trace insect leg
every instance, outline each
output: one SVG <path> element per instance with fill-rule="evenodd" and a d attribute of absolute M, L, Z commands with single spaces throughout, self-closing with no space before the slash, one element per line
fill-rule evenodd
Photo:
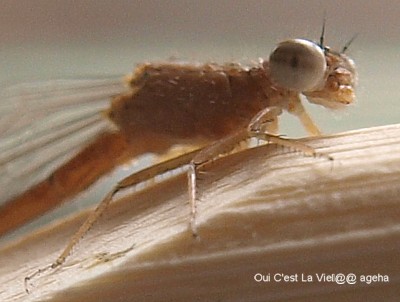
<path fill-rule="evenodd" d="M 281 113 L 283 109 L 276 107 L 267 107 L 258 113 L 251 121 L 247 129 L 244 129 L 234 133 L 206 147 L 194 157 L 189 166 L 188 175 L 188 186 L 191 210 L 190 228 L 194 237 L 197 237 L 197 228 L 196 224 L 197 208 L 197 183 L 198 173 L 202 166 L 224 154 L 231 152 L 239 143 L 257 135 L 252 132 L 263 133 L 267 133 L 271 125 L 273 130 L 277 125 L 277 118 Z M 274 136 L 274 137 L 277 144 L 280 138 Z M 265 141 L 265 135 L 261 137 Z"/>
<path fill-rule="evenodd" d="M 290 149 L 300 151 L 307 156 L 311 156 L 315 157 L 319 156 L 327 158 L 329 160 L 334 160 L 331 156 L 321 153 L 317 153 L 315 149 L 301 142 L 291 139 L 286 139 L 272 133 L 268 132 L 268 125 L 275 122 L 282 111 L 279 107 L 268 107 L 261 111 L 252 119 L 247 128 L 248 134 L 248 138 L 253 137 L 264 140 L 264 141 L 286 147 Z M 300 113 L 300 117 L 303 123 L 308 121 L 312 124 L 306 124 L 311 125 L 311 129 L 305 126 L 307 130 L 316 130 L 319 132 L 299 101 L 294 104 L 299 104 L 296 111 Z"/>
<path fill-rule="evenodd" d="M 198 153 L 189 164 L 188 177 L 188 186 L 191 208 L 190 228 L 194 238 L 198 236 L 196 223 L 197 209 L 197 180 L 199 171 L 203 165 L 209 163 L 224 154 L 231 152 L 237 144 L 250 138 L 257 138 L 265 141 L 269 143 L 275 144 L 286 147 L 290 149 L 299 151 L 306 155 L 315 157 L 320 156 L 325 157 L 329 160 L 333 160 L 331 156 L 325 154 L 317 153 L 315 149 L 305 144 L 295 140 L 283 138 L 274 134 L 272 134 L 267 130 L 276 128 L 278 116 L 282 113 L 282 109 L 278 107 L 268 107 L 259 112 L 251 121 L 246 129 L 239 131 L 216 142 L 205 148 Z M 308 115 L 304 112 L 304 116 L 308 117 Z"/>
<path fill-rule="evenodd" d="M 105 211 L 108 207 L 116 193 L 123 189 L 130 187 L 142 182 L 150 179 L 158 175 L 169 171 L 184 165 L 188 164 L 199 151 L 201 149 L 197 149 L 192 151 L 157 164 L 130 175 L 120 181 L 106 196 L 96 208 L 95 210 L 91 212 L 87 219 L 69 241 L 66 247 L 57 259 L 51 264 L 38 270 L 25 278 L 25 288 L 26 292 L 29 292 L 28 287 L 28 283 L 32 278 L 49 270 L 54 269 L 62 265 L 70 255 L 74 247 L 78 244 L 81 239 L 90 229 Z"/>
<path fill-rule="evenodd" d="M 93 212 L 89 216 L 87 219 L 69 241 L 67 245 L 63 251 L 60 255 L 52 264 L 40 269 L 24 278 L 25 290 L 29 294 L 28 284 L 30 280 L 39 275 L 49 270 L 55 269 L 63 264 L 72 252 L 73 248 L 77 245 L 80 240 L 89 230 L 107 208 L 111 201 L 113 197 L 120 189 L 117 185 L 103 200 Z"/>
<path fill-rule="evenodd" d="M 194 237 L 197 237 L 196 217 L 197 213 L 197 183 L 198 173 L 202 166 L 212 161 L 221 155 L 231 152 L 237 144 L 245 140 L 249 137 L 246 129 L 244 129 L 217 141 L 201 150 L 192 160 L 189 165 L 188 174 L 188 184 L 189 198 L 191 207 L 191 211 L 190 228 L 192 233 Z"/>
<path fill-rule="evenodd" d="M 306 111 L 304 107 L 301 102 L 300 98 L 298 96 L 293 100 L 295 101 L 290 102 L 288 112 L 298 117 L 303 126 L 310 135 L 314 136 L 318 136 L 322 134 L 318 127 L 316 125 Z"/>

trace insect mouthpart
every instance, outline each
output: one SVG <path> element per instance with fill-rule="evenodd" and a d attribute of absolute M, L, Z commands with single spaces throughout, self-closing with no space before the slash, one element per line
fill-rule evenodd
<path fill-rule="evenodd" d="M 327 77 L 324 83 L 319 87 L 313 91 L 302 92 L 311 103 L 318 104 L 331 109 L 339 109 L 347 105 L 354 103 L 355 99 L 355 87 L 357 83 L 357 77 L 354 61 L 342 53 L 339 53 L 331 51 L 326 54 L 327 69 Z"/>

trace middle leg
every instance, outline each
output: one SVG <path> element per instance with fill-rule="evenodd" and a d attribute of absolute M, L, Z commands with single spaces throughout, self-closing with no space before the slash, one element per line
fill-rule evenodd
<path fill-rule="evenodd" d="M 326 154 L 317 153 L 314 148 L 295 140 L 280 137 L 274 133 L 270 133 L 268 129 L 275 129 L 279 115 L 282 113 L 282 109 L 277 107 L 268 107 L 259 112 L 250 122 L 247 128 L 239 131 L 222 139 L 217 141 L 201 150 L 192 160 L 189 165 L 188 174 L 188 186 L 191 209 L 190 229 L 194 237 L 198 236 L 196 223 L 197 211 L 197 181 L 199 172 L 203 166 L 211 162 L 221 156 L 232 152 L 239 143 L 252 138 L 257 138 L 269 143 L 276 144 L 294 150 L 302 152 L 304 155 L 314 157 L 321 156 L 330 160 L 334 159 Z"/>

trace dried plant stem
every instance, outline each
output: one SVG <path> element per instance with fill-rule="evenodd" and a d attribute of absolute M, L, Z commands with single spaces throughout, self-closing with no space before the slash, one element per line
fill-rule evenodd
<path fill-rule="evenodd" d="M 61 267 L 32 281 L 32 294 L 24 293 L 23 278 L 31 272 L 52 262 L 85 217 L 83 214 L 32 236 L 19 243 L 0 250 L 0 293 L 2 301 L 79 301 L 166 301 L 284 301 L 330 301 L 382 299 L 386 301 L 397 298 L 400 276 L 400 268 L 397 264 L 400 248 L 400 124 L 366 129 L 324 137 L 303 140 L 310 146 L 334 159 L 306 157 L 271 145 L 250 150 L 218 160 L 206 167 L 199 184 L 198 225 L 199 238 L 193 239 L 188 227 L 190 209 L 188 203 L 185 174 L 179 175 L 113 203 L 105 216 L 81 243 L 73 256 Z M 358 281 L 353 285 L 340 285 L 325 278 L 338 273 L 354 273 Z M 370 284 L 361 281 L 363 275 L 388 276 L 388 282 L 381 281 Z M 303 282 L 301 278 L 313 275 L 313 282 Z M 282 281 L 283 275 L 289 276 L 287 282 Z M 256 282 L 256 278 L 264 278 L 264 282 Z"/>

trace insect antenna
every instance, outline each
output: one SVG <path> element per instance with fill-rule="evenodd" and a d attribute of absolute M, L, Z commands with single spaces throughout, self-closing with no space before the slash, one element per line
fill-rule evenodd
<path fill-rule="evenodd" d="M 354 35 L 353 36 L 347 43 L 346 42 L 341 51 L 341 53 L 345 53 L 354 40 L 356 39 L 359 34 L 360 33 L 357 33 Z"/>
<path fill-rule="evenodd" d="M 325 50 L 324 43 L 325 30 L 326 20 L 326 11 L 324 11 L 323 22 L 322 29 L 320 37 L 319 45 L 321 48 L 321 49 Z"/>

